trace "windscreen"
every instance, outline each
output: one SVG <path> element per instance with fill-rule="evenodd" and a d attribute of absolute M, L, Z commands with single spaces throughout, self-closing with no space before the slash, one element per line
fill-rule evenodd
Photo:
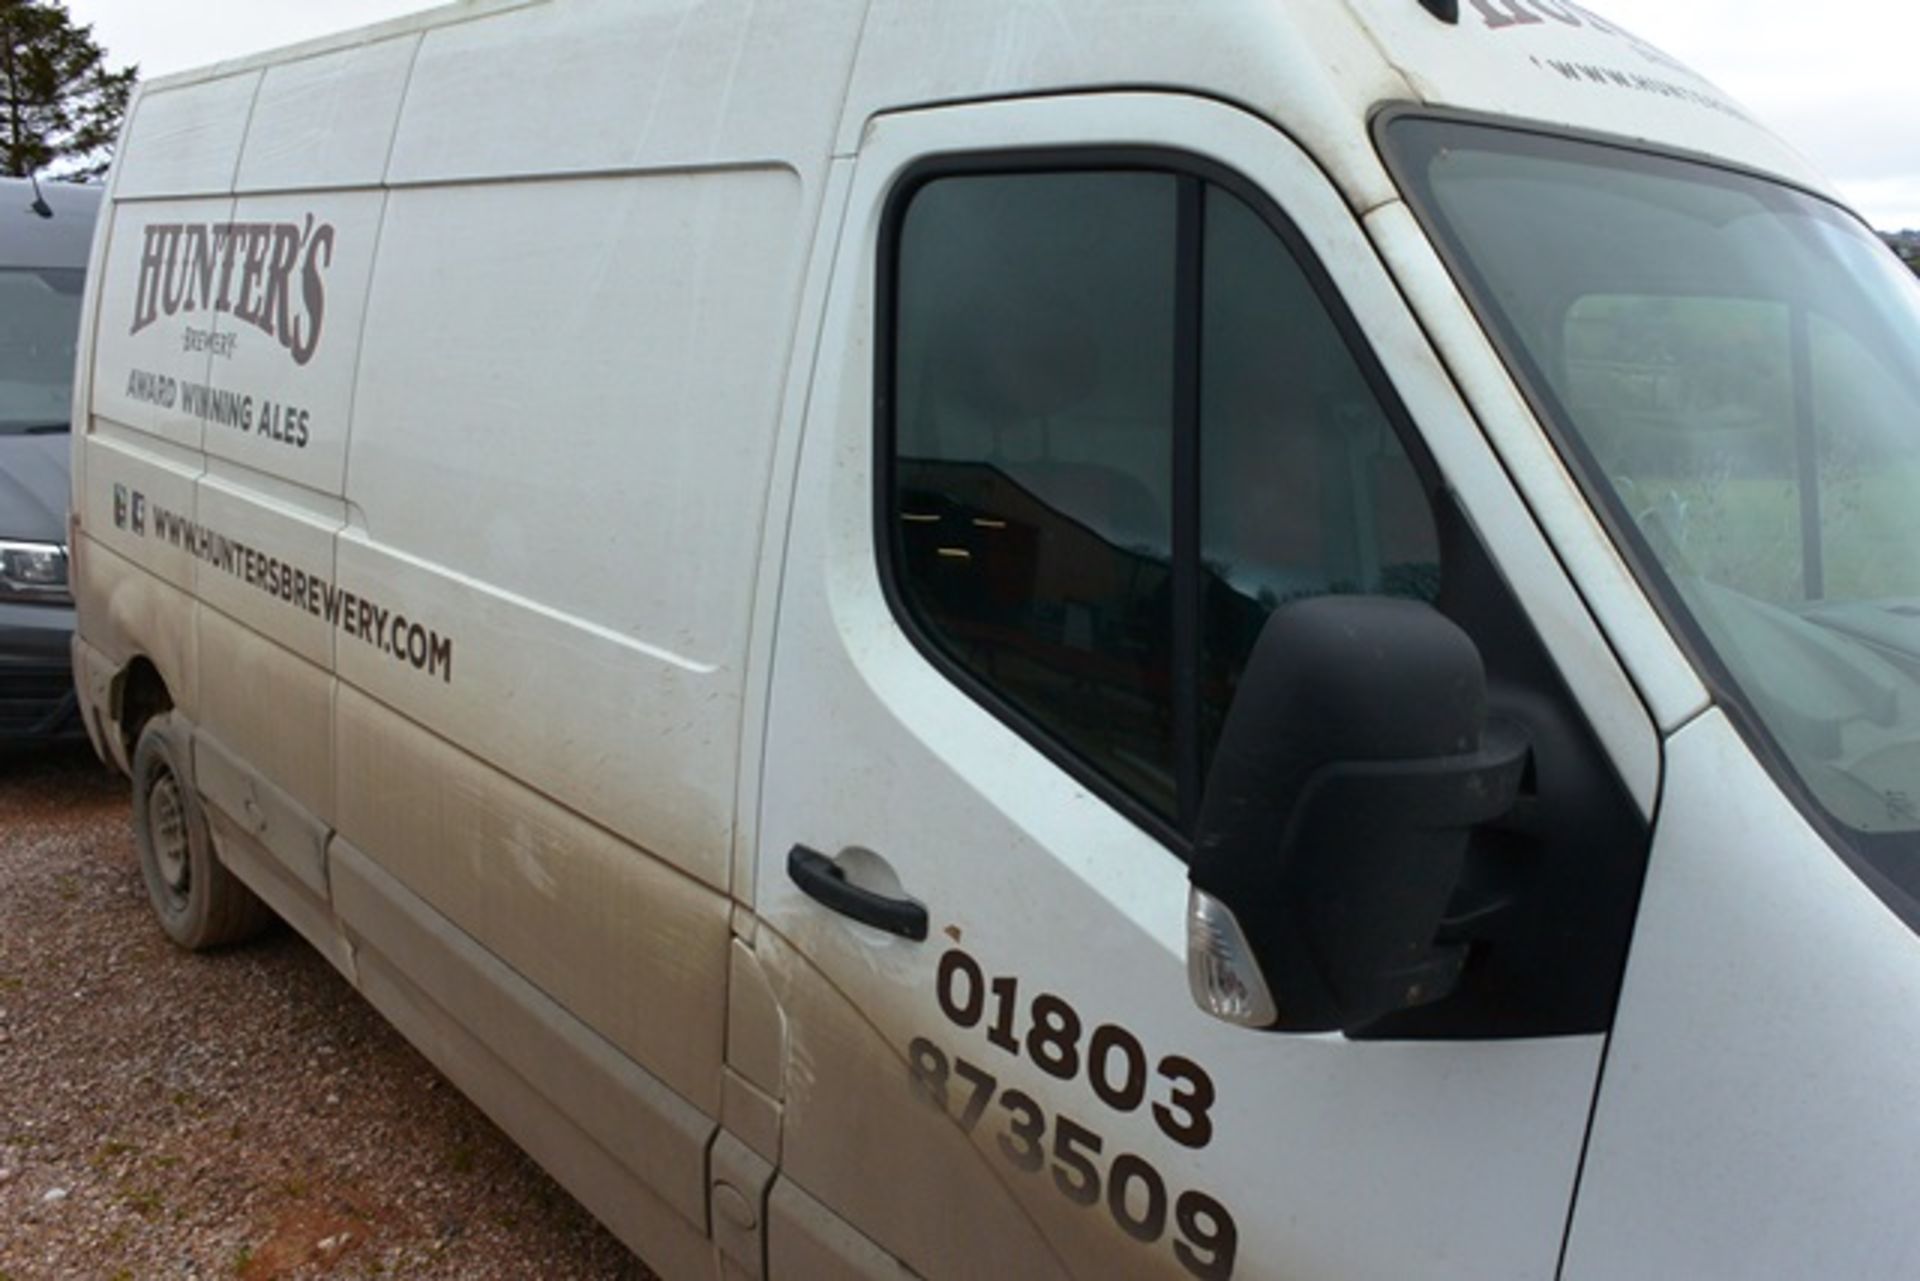
<path fill-rule="evenodd" d="M 62 431 L 68 427 L 84 271 L 76 268 L 0 268 L 0 435 Z"/>
<path fill-rule="evenodd" d="M 1550 135 L 1409 117 L 1388 126 L 1387 144 L 1410 197 L 1595 498 L 1740 719 L 1824 813 L 1909 890 L 1920 881 L 1920 535 L 1920 286 L 1867 229 L 1839 208 L 1794 189 L 1714 166 Z"/>

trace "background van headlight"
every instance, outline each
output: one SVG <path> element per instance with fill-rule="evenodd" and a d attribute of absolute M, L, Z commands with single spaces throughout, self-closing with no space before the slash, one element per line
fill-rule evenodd
<path fill-rule="evenodd" d="M 71 604 L 67 550 L 60 544 L 6 540 L 0 540 L 0 601 L 55 604 Z"/>

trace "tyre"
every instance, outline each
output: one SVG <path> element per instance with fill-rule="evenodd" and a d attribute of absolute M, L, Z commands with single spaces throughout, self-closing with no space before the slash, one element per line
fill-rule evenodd
<path fill-rule="evenodd" d="M 135 837 L 148 896 L 164 932 L 180 947 L 198 951 L 238 942 L 259 934 L 273 919 L 270 910 L 217 859 L 203 808 L 183 769 L 186 733 L 173 712 L 153 716 L 142 728 L 133 759 L 133 810 Z"/>

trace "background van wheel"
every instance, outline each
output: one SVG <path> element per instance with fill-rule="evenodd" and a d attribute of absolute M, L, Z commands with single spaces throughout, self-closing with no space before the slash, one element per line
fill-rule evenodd
<path fill-rule="evenodd" d="M 133 813 L 136 842 L 150 901 L 164 930 L 174 942 L 189 950 L 204 950 L 257 936 L 273 919 L 270 910 L 217 860 L 203 809 L 183 770 L 186 734 L 171 711 L 151 718 L 143 727 L 133 759 Z"/>

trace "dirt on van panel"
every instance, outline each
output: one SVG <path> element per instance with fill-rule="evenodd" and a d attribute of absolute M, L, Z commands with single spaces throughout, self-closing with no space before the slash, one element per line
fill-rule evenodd
<path fill-rule="evenodd" d="M 64 1278 L 240 1277 L 248 1281 L 317 1277 L 481 1278 L 648 1278 L 653 1276 L 415 1053 L 309 946 L 283 927 L 257 943 L 202 957 L 173 948 L 151 918 L 130 831 L 126 781 L 103 770 L 84 747 L 0 754 L 0 1281 Z"/>

